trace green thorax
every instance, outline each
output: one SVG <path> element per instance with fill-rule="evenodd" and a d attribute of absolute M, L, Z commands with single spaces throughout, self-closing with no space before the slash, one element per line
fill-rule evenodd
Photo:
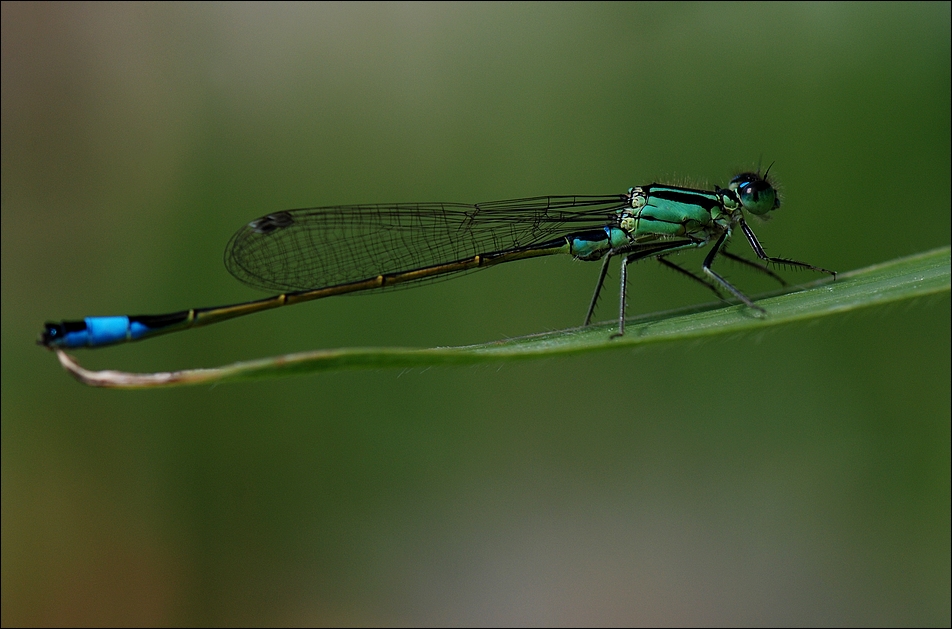
<path fill-rule="evenodd" d="M 630 203 L 619 215 L 619 225 L 633 240 L 649 240 L 653 238 L 686 236 L 706 240 L 712 231 L 727 231 L 735 220 L 735 214 L 740 214 L 740 205 L 735 194 L 731 190 L 718 189 L 712 192 L 658 184 L 633 188 L 629 191 Z"/>

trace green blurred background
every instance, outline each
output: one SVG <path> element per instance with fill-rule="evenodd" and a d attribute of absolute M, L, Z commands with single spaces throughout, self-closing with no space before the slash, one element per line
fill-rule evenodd
<path fill-rule="evenodd" d="M 2 624 L 741 624 L 950 625 L 950 301 L 948 295 L 759 334 L 698 343 L 495 366 L 350 372 L 204 388 L 137 392 L 98 391 L 76 384 L 34 340 L 44 321 L 98 314 L 153 313 L 257 298 L 222 268 L 223 247 L 238 226 L 269 211 L 313 205 L 436 200 L 468 202 L 544 194 L 605 194 L 657 180 L 722 185 L 736 170 L 774 162 L 785 203 L 772 222 L 754 226 L 769 252 L 844 271 L 950 243 L 950 4 L 904 4 L 200 5 L 2 4 Z M 410 291 L 331 299 L 130 346 L 76 354 L 91 367 L 146 371 L 204 366 L 314 348 L 381 345 L 426 347 L 486 341 L 579 324 L 599 266 L 547 258 L 512 264 Z M 709 301 L 710 294 L 655 264 L 639 264 L 631 286 L 631 315 Z M 772 285 L 727 263 L 729 276 L 751 294 Z M 815 274 L 787 272 L 797 283 L 816 280 Z"/>

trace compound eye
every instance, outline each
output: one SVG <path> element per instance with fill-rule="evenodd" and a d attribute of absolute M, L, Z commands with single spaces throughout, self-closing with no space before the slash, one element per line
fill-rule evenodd
<path fill-rule="evenodd" d="M 776 191 L 770 183 L 755 173 L 744 173 L 733 178 L 729 187 L 736 193 L 743 208 L 753 214 L 762 215 L 779 207 L 780 203 Z"/>

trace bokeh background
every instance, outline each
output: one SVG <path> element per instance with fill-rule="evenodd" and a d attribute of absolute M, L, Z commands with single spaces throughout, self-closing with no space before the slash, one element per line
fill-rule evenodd
<path fill-rule="evenodd" d="M 737 170 L 771 163 L 784 191 L 784 208 L 757 230 L 769 252 L 844 271 L 950 243 L 950 4 L 929 4 L 152 4 L 2 4 L 2 624 L 752 624 L 950 624 L 950 301 L 948 295 L 759 334 L 668 347 L 469 368 L 359 371 L 182 390 L 115 392 L 81 387 L 34 341 L 44 321 L 97 314 L 156 313 L 259 297 L 227 274 L 220 260 L 231 233 L 252 218 L 280 209 L 331 204 L 437 200 L 469 202 L 545 194 L 605 194 L 657 180 L 722 186 Z M 217 365 L 293 351 L 344 346 L 430 346 L 480 342 L 579 324 L 599 267 L 562 258 L 512 264 L 414 290 L 325 300 L 124 347 L 78 353 L 87 366 L 145 371 Z M 651 262 L 634 268 L 631 315 L 707 301 L 708 293 Z M 721 267 L 750 294 L 773 287 L 740 267 Z M 817 276 L 787 272 L 798 283 Z M 598 315 L 613 317 L 613 298 Z"/>

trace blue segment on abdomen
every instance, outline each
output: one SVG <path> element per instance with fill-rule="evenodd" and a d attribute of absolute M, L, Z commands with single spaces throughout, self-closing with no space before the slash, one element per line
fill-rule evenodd
<path fill-rule="evenodd" d="M 78 332 L 68 335 L 68 344 L 72 347 L 78 346 L 72 343 L 71 336 L 83 334 L 86 338 L 86 342 L 81 344 L 92 346 L 117 342 L 125 340 L 130 336 L 130 321 L 128 316 L 111 316 L 107 317 L 85 317 L 86 329 L 85 333 Z M 131 338 L 139 338 L 143 332 L 139 330 L 137 335 L 134 329 Z"/>
<path fill-rule="evenodd" d="M 85 330 L 73 331 L 65 333 L 62 338 L 58 339 L 54 337 L 48 346 L 71 348 L 85 347 L 89 345 L 89 333 Z"/>
<path fill-rule="evenodd" d="M 43 345 L 70 349 L 86 347 L 95 347 L 142 338 L 151 334 L 163 326 L 153 327 L 147 322 L 141 321 L 142 317 L 110 316 L 106 317 L 88 317 L 81 321 L 67 321 L 56 324 L 48 323 L 40 341 Z M 162 321 L 170 320 L 174 323 L 189 312 L 159 317 Z M 153 320 L 157 317 L 147 317 Z"/>
<path fill-rule="evenodd" d="M 601 229 L 573 234 L 568 237 L 570 244 L 571 253 L 576 257 L 583 260 L 600 258 L 611 246 L 610 242 L 611 228 L 606 227 Z"/>
<path fill-rule="evenodd" d="M 153 330 L 153 329 L 140 322 L 132 320 L 129 324 L 129 338 L 133 340 L 141 338 Z"/>

